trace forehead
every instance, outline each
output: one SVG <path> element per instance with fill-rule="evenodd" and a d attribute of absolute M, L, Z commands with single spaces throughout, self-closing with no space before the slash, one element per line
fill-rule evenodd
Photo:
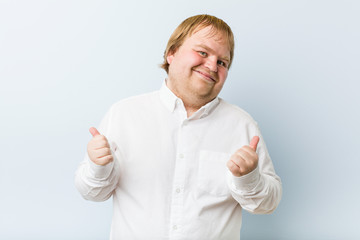
<path fill-rule="evenodd" d="M 198 26 L 188 37 L 187 39 L 191 39 L 204 40 L 213 40 L 220 43 L 220 44 L 227 45 L 228 45 L 228 40 L 226 35 L 223 31 L 219 30 L 218 30 L 212 26 L 205 26 L 207 27 L 202 26 Z"/>
<path fill-rule="evenodd" d="M 208 27 L 200 27 L 196 28 L 190 36 L 185 39 L 184 45 L 190 44 L 191 45 L 204 45 L 210 48 L 213 48 L 220 49 L 222 53 L 220 54 L 225 55 L 230 55 L 230 45 L 226 34 L 222 31 L 218 30 L 211 26 L 206 26 Z"/>

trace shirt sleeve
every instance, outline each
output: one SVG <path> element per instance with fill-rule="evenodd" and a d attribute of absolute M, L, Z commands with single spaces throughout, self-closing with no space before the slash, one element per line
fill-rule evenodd
<path fill-rule="evenodd" d="M 110 144 L 111 152 L 113 156 L 113 161 L 104 166 L 98 165 L 92 162 L 86 153 L 84 160 L 78 168 L 75 175 L 75 185 L 78 190 L 83 197 L 88 200 L 95 201 L 104 201 L 110 198 L 119 180 L 119 157 L 118 150 L 117 146 L 113 143 L 108 133 L 110 128 L 111 118 L 111 109 L 105 116 L 102 121 L 99 128 L 100 133 L 106 136 Z"/>
<path fill-rule="evenodd" d="M 229 189 L 234 199 L 246 210 L 252 213 L 259 214 L 265 214 L 273 212 L 280 202 L 282 194 L 282 187 L 280 178 L 276 174 L 264 141 L 259 131 L 257 129 L 257 134 L 260 138 L 257 149 L 257 152 L 259 159 L 257 168 L 245 175 L 240 177 L 234 176 L 228 169 L 228 177 L 227 175 Z"/>

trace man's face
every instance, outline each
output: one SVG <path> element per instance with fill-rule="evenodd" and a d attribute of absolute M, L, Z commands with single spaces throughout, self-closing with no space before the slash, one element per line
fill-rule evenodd
<path fill-rule="evenodd" d="M 228 71 L 228 65 L 230 61 L 230 52 L 226 37 L 221 32 L 213 32 L 210 26 L 193 33 L 190 37 L 186 38 L 182 45 L 173 53 L 171 53 L 166 57 L 169 64 L 168 81 L 169 88 L 179 97 L 183 100 L 186 105 L 203 105 L 212 100 L 219 94 L 227 77 Z"/>

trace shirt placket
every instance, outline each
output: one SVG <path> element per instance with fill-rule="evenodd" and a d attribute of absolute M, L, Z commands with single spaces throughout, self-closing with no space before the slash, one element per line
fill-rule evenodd
<path fill-rule="evenodd" d="M 184 188 L 186 176 L 186 163 L 187 153 L 186 132 L 184 129 L 188 123 L 188 121 L 186 118 L 186 112 L 182 111 L 179 111 L 180 126 L 178 132 L 178 139 L 176 149 L 177 149 L 176 153 L 175 168 L 172 189 L 172 200 L 170 218 L 170 235 L 169 233 L 170 239 L 183 239 L 184 235 L 183 223 L 184 205 Z"/>

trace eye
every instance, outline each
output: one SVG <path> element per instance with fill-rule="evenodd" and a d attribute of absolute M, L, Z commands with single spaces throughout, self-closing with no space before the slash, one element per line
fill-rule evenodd
<path fill-rule="evenodd" d="M 206 57 L 207 55 L 207 53 L 202 51 L 198 51 L 198 52 L 201 56 Z"/>
<path fill-rule="evenodd" d="M 219 61 L 218 59 L 217 64 L 224 67 L 227 67 L 226 63 L 220 60 Z"/>

